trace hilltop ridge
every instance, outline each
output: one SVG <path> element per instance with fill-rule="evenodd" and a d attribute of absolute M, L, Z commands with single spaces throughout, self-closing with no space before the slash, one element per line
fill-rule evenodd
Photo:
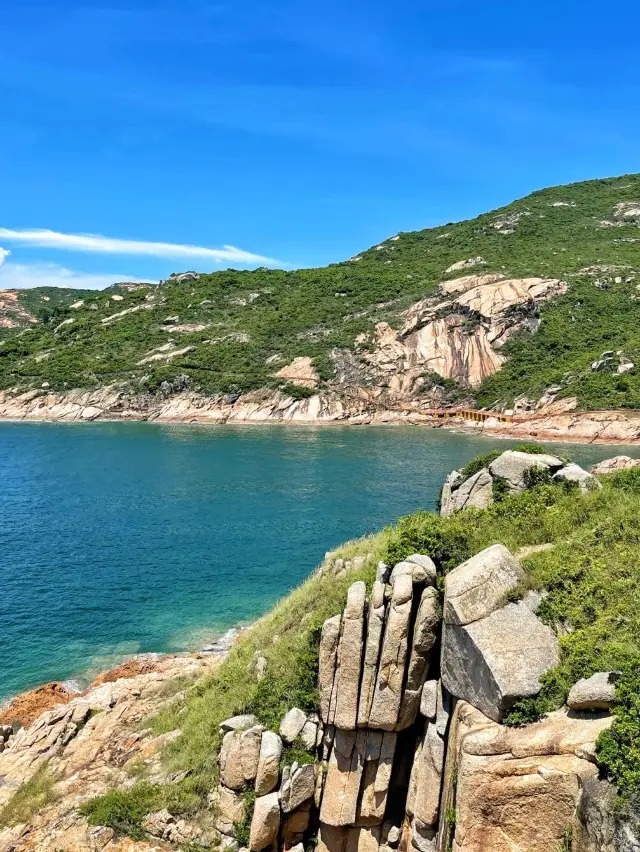
<path fill-rule="evenodd" d="M 527 414 L 553 401 L 574 400 L 574 409 L 609 410 L 640 408 L 640 293 L 640 174 L 543 189 L 507 206 L 466 221 L 414 232 L 401 232 L 343 262 L 316 269 L 234 271 L 173 277 L 160 284 L 85 293 L 71 303 L 59 302 L 42 323 L 6 332 L 0 340 L 0 389 L 12 397 L 25 392 L 67 393 L 105 389 L 138 401 L 128 408 L 153 412 L 184 391 L 220 406 L 248 401 L 266 409 L 306 414 L 300 419 L 335 419 L 402 409 L 417 411 L 463 404 Z"/>

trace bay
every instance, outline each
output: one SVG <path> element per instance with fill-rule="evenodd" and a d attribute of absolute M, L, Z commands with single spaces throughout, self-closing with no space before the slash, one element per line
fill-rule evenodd
<path fill-rule="evenodd" d="M 0 667 L 0 698 L 49 680 L 85 677 L 130 654 L 197 648 L 234 625 L 254 620 L 309 574 L 329 549 L 351 538 L 372 532 L 419 507 L 434 508 L 445 474 L 484 451 L 517 443 L 415 427 L 370 428 L 289 426 L 223 427 L 114 423 L 72 425 L 0 423 L 0 626 L 3 652 Z M 621 452 L 640 456 L 640 448 L 553 445 L 553 450 L 586 465 Z"/>

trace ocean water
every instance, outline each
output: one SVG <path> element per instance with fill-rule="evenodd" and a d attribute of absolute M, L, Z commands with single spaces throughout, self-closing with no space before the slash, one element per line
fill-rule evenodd
<path fill-rule="evenodd" d="M 69 425 L 0 423 L 0 625 L 3 652 L 0 664 L 0 698 L 48 680 L 85 677 L 132 653 L 198 648 L 236 624 L 253 621 L 313 570 L 329 549 L 350 538 L 371 532 L 420 507 L 433 508 L 445 474 L 495 446 L 507 448 L 511 443 L 416 427 L 377 428 L 264 426 L 216 427 L 125 423 Z M 555 449 L 586 465 L 615 454 L 625 448 L 569 446 Z"/>

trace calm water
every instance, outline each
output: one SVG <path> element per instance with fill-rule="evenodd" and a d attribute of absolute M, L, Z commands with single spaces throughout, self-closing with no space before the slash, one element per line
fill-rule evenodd
<path fill-rule="evenodd" d="M 48 680 L 76 677 L 90 668 L 102 668 L 126 654 L 196 647 L 237 623 L 254 619 L 307 575 L 328 550 L 347 539 L 370 532 L 419 507 L 433 507 L 444 476 L 479 453 L 509 443 L 419 428 L 208 427 L 135 424 L 54 425 L 1 423 L 0 430 L 0 624 L 3 654 L 0 669 L 0 697 Z M 571 446 L 563 451 L 583 464 L 616 454 L 616 448 Z"/>

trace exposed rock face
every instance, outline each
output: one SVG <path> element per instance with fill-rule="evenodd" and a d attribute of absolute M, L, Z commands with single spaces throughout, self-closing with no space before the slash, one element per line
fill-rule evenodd
<path fill-rule="evenodd" d="M 361 658 L 363 641 L 366 594 L 365 582 L 358 582 L 349 589 L 346 608 L 343 615 L 342 632 L 338 655 L 337 681 L 336 688 L 337 693 L 335 715 L 332 722 L 337 726 L 346 730 L 355 729 L 357 721 Z"/>
<path fill-rule="evenodd" d="M 612 672 L 599 672 L 588 678 L 578 681 L 571 689 L 566 703 L 570 709 L 582 711 L 605 710 L 611 709 L 615 703 L 616 693 L 615 688 L 616 674 Z"/>
<path fill-rule="evenodd" d="M 396 726 L 397 730 L 405 729 L 414 723 L 418 714 L 423 688 L 429 665 L 431 652 L 437 640 L 440 621 L 440 612 L 437 591 L 432 587 L 427 587 L 423 592 L 415 619 L 411 651 L 408 662 L 406 676 L 398 721 Z"/>
<path fill-rule="evenodd" d="M 601 475 L 640 466 L 640 459 L 634 459 L 628 456 L 621 455 L 604 460 L 598 464 L 591 468 L 591 473 L 597 475 Z"/>
<path fill-rule="evenodd" d="M 492 475 L 499 477 L 505 481 L 510 490 L 518 492 L 526 489 L 525 473 L 535 468 L 554 472 L 563 467 L 563 461 L 553 456 L 545 454 L 532 454 L 514 451 L 506 451 L 489 465 L 489 470 Z"/>
<path fill-rule="evenodd" d="M 285 379 L 291 383 L 299 386 L 314 389 L 318 384 L 319 380 L 319 376 L 314 366 L 312 357 L 298 357 L 290 364 L 280 369 L 276 374 L 277 378 Z"/>
<path fill-rule="evenodd" d="M 558 663 L 558 640 L 552 630 L 542 624 L 526 605 L 521 603 L 509 605 L 482 619 L 463 626 L 445 622 L 441 663 L 443 684 L 453 695 L 472 704 L 493 720 L 499 721 L 518 698 L 537 695 L 540 690 L 540 675 Z"/>

